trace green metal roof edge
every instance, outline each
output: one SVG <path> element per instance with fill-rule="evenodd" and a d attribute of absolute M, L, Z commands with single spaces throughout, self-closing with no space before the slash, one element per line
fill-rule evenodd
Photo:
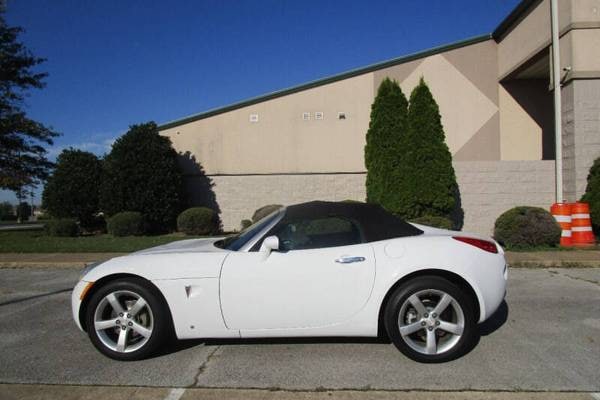
<path fill-rule="evenodd" d="M 430 49 L 359 68 L 299 85 L 252 98 L 225 106 L 213 109 L 162 124 L 158 127 L 159 131 L 168 129 L 223 113 L 302 91 L 371 72 L 426 57 L 432 55 L 493 39 L 492 34 L 486 34 L 436 47 Z"/>
<path fill-rule="evenodd" d="M 514 27 L 516 22 L 529 12 L 533 5 L 536 5 L 543 0 L 522 0 L 511 12 L 498 26 L 492 33 L 492 37 L 498 42 L 504 38 Z"/>

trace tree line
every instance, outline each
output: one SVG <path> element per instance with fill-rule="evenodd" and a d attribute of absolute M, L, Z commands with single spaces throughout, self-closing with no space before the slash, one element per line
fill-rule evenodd
<path fill-rule="evenodd" d="M 183 175 L 177 160 L 178 154 L 172 147 L 169 139 L 160 135 L 154 122 L 130 126 L 129 131 L 115 141 L 109 154 L 101 159 L 92 153 L 75 149 L 66 149 L 58 156 L 54 172 L 47 180 L 42 196 L 42 207 L 54 218 L 75 218 L 82 228 L 89 230 L 103 229 L 106 217 L 125 211 L 135 211 L 141 213 L 144 219 L 145 232 L 150 233 L 162 233 L 174 230 L 176 218 L 185 206 Z"/>

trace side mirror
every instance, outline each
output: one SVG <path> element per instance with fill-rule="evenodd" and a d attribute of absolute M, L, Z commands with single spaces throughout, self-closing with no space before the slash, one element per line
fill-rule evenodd
<path fill-rule="evenodd" d="M 262 244 L 260 248 L 260 252 L 264 254 L 265 258 L 266 257 L 274 250 L 278 250 L 279 248 L 279 240 L 277 236 L 269 236 L 263 240 Z"/>

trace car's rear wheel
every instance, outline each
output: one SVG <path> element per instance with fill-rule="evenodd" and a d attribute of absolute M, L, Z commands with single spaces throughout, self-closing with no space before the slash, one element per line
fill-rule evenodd
<path fill-rule="evenodd" d="M 385 315 L 385 326 L 389 336 L 397 348 L 411 359 L 421 362 L 445 362 L 456 358 L 465 353 L 472 344 L 475 335 L 476 325 L 473 301 L 458 287 L 446 279 L 435 276 L 425 276 L 413 279 L 396 289 L 386 306 Z"/>
<path fill-rule="evenodd" d="M 96 348 L 101 352 L 111 358 L 124 361 L 144 359 L 154 353 L 158 347 L 168 338 L 169 314 L 165 304 L 155 288 L 141 279 L 129 278 L 110 282 L 95 292 L 89 302 L 86 312 L 86 324 L 89 337 Z"/>

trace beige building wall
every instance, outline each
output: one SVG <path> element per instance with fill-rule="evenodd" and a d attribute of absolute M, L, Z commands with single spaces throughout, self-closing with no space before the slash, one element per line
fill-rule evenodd
<path fill-rule="evenodd" d="M 520 23 L 516 24 L 498 44 L 498 74 L 501 78 L 506 76 L 512 72 L 524 62 L 548 46 L 551 37 L 550 24 L 550 0 L 543 0 L 538 3 L 529 14 L 526 15 Z M 567 21 L 563 20 L 561 25 L 566 25 Z M 565 15 L 565 10 L 559 15 Z M 564 5 L 567 1 L 559 2 Z"/>
<path fill-rule="evenodd" d="M 180 153 L 190 152 L 190 156 L 200 163 L 207 174 L 257 174 L 337 172 L 364 172 L 363 154 L 365 142 L 365 134 L 368 128 L 371 104 L 374 97 L 373 88 L 373 73 L 362 75 L 310 89 L 217 115 L 165 130 L 160 132 L 170 138 L 175 149 Z M 315 117 L 315 112 L 323 112 L 323 119 L 318 121 Z M 310 120 L 302 120 L 305 112 L 310 113 Z M 253 114 L 258 116 L 258 122 L 250 122 Z M 345 113 L 345 119 L 337 119 L 340 112 Z"/>
<path fill-rule="evenodd" d="M 455 160 L 500 160 L 500 135 L 498 115 L 498 92 L 496 75 L 497 65 L 497 53 L 496 44 L 491 38 L 490 40 L 429 56 L 421 59 L 379 70 L 375 72 L 374 86 L 377 87 L 386 76 L 398 81 L 407 98 L 422 76 L 428 85 L 439 107 L 448 146 Z"/>
<path fill-rule="evenodd" d="M 448 145 L 452 153 L 465 211 L 464 230 L 490 234 L 497 215 L 516 205 L 537 205 L 545 208 L 552 203 L 554 186 L 553 161 L 542 161 L 548 146 L 544 133 L 548 131 L 548 92 L 543 81 L 524 83 L 514 79 L 533 57 L 549 52 L 550 36 L 550 0 L 540 0 L 509 29 L 499 41 L 491 39 L 427 56 L 274 98 L 165 129 L 161 133 L 172 139 L 173 147 L 183 155 L 189 186 L 192 192 L 208 184 L 202 172 L 207 173 L 226 230 L 238 229 L 241 220 L 249 218 L 254 210 L 266 204 L 290 204 L 316 199 L 328 200 L 365 199 L 364 146 L 372 102 L 378 86 L 385 77 L 396 78 L 408 98 L 421 76 L 425 79 L 439 105 Z M 560 15 L 562 66 L 572 68 L 563 92 L 565 167 L 565 190 L 572 199 L 580 195 L 585 182 L 584 170 L 600 147 L 597 113 L 600 89 L 588 79 L 600 77 L 600 0 L 560 0 Z M 315 120 L 315 112 L 323 112 L 323 119 Z M 345 120 L 337 119 L 340 112 L 345 114 Z M 304 112 L 311 114 L 308 120 L 303 119 Z"/>
<path fill-rule="evenodd" d="M 599 33 L 600 23 L 600 0 L 559 0 L 559 23 L 561 54 L 561 68 L 572 67 L 572 73 L 565 78 L 577 77 L 576 71 L 599 71 L 598 45 L 600 41 Z M 498 44 L 498 76 L 502 79 L 508 76 L 537 54 L 548 49 L 551 43 L 550 6 L 550 0 L 539 1 L 532 9 L 501 38 Z"/>
<path fill-rule="evenodd" d="M 560 60 L 564 67 L 568 65 L 564 64 L 570 61 L 569 66 L 575 75 L 575 78 L 579 77 L 584 78 L 594 77 L 596 78 L 600 76 L 600 25 L 598 28 L 588 29 L 579 29 L 570 31 L 563 37 L 568 45 L 564 47 L 568 53 L 564 62 Z M 563 42 L 561 40 L 561 47 Z"/>
<path fill-rule="evenodd" d="M 542 160 L 542 143 L 543 131 L 541 126 L 532 116 L 503 85 L 499 85 L 500 130 L 501 134 L 501 159 L 513 161 L 516 160 Z"/>
<path fill-rule="evenodd" d="M 160 132 L 170 138 L 175 149 L 194 161 L 199 162 L 207 174 L 247 174 L 364 172 L 364 155 L 365 135 L 368 128 L 371 105 L 378 86 L 386 76 L 398 81 L 407 97 L 423 76 L 439 105 L 448 145 L 455 159 L 464 161 L 500 159 L 500 121 L 498 87 L 495 75 L 497 66 L 496 43 L 490 40 L 331 83 L 173 127 Z M 323 120 L 315 120 L 315 112 L 323 112 Z M 250 115 L 258 116 L 258 122 L 250 122 Z M 310 120 L 302 120 L 305 112 L 310 113 Z M 345 120 L 337 119 L 340 112 L 345 114 Z M 185 164 L 193 167 L 193 161 Z"/>
<path fill-rule="evenodd" d="M 498 43 L 498 70 L 500 78 L 504 78 L 532 57 L 549 46 L 551 42 L 550 7 L 550 0 L 538 1 L 536 5 L 505 33 Z M 562 35 L 571 29 L 579 27 L 581 22 L 596 18 L 590 17 L 590 13 L 594 14 L 593 9 L 598 7 L 598 0 L 559 0 L 559 29 Z M 561 37 L 561 46 L 563 41 Z"/>

